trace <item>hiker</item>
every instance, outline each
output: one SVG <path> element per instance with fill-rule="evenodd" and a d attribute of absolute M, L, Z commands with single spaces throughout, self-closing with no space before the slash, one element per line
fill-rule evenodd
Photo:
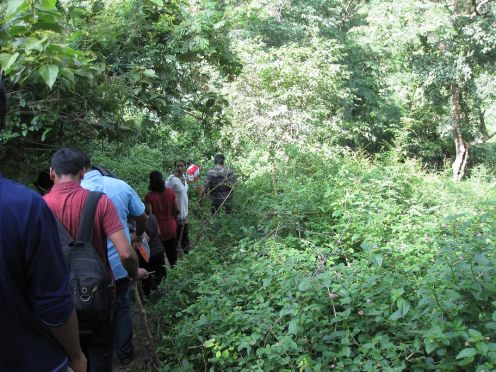
<path fill-rule="evenodd" d="M 236 178 L 232 169 L 225 167 L 224 162 L 225 162 L 225 158 L 223 154 L 217 154 L 214 158 L 214 168 L 208 170 L 206 175 L 205 184 L 205 191 L 203 192 L 210 194 L 211 204 L 211 210 L 212 214 L 216 214 L 220 207 L 224 206 L 227 215 L 232 213 L 233 188 Z"/>
<path fill-rule="evenodd" d="M 0 365 L 0 371 L 66 371 L 69 367 L 76 372 L 86 372 L 87 362 L 79 343 L 77 318 L 69 284 L 69 275 L 60 242 L 55 219 L 43 199 L 33 191 L 26 187 L 2 177 L 0 173 L 0 307 L 1 311 L 0 326 L 2 333 Z M 3 129 L 3 120 L 7 107 L 7 93 L 0 79 L 0 130 Z"/>
<path fill-rule="evenodd" d="M 164 248 L 160 239 L 160 232 L 157 219 L 150 211 L 148 207 L 146 207 L 145 212 L 148 217 L 146 225 L 146 234 L 148 237 L 148 245 L 150 250 L 148 263 L 146 262 L 144 257 L 140 254 L 138 255 L 141 267 L 145 268 L 150 274 L 148 278 L 142 281 L 143 292 L 148 295 L 157 287 L 166 275 L 166 266 L 170 266 L 170 264 L 165 256 Z"/>
<path fill-rule="evenodd" d="M 115 207 L 127 239 L 131 243 L 130 233 L 128 229 L 127 218 L 131 218 L 136 222 L 137 240 L 142 241 L 146 223 L 145 207 L 135 190 L 124 181 L 111 176 L 111 173 L 103 171 L 110 176 L 104 176 L 99 166 L 92 167 L 90 159 L 86 157 L 87 161 L 84 165 L 84 178 L 81 183 L 82 187 L 91 191 L 99 191 L 105 193 L 110 199 Z M 134 348 L 132 342 L 133 334 L 131 304 L 131 282 L 128 273 L 122 264 L 115 246 L 111 240 L 107 238 L 107 252 L 116 287 L 116 306 L 114 316 L 115 325 L 114 334 L 114 349 L 118 362 L 123 365 L 132 363 Z"/>
<path fill-rule="evenodd" d="M 89 161 L 87 155 L 76 149 L 68 148 L 59 149 L 52 157 L 50 175 L 54 183 L 51 191 L 43 197 L 51 210 L 74 240 L 77 236 L 83 207 L 91 192 L 86 189 L 82 188 L 80 184 L 84 174 L 84 170 Z M 106 238 L 110 239 L 114 244 L 122 264 L 131 278 L 138 279 L 138 259 L 128 240 L 116 209 L 109 197 L 103 194 L 98 201 L 94 219 L 92 237 L 92 244 L 98 253 L 107 270 L 110 279 L 112 274 L 107 257 Z M 114 322 L 111 314 L 113 310 L 109 303 L 108 317 L 104 320 L 97 320 L 84 324 L 84 332 L 80 321 L 80 341 L 83 351 L 88 359 L 89 371 L 112 371 Z M 145 275 L 141 271 L 140 276 Z"/>
<path fill-rule="evenodd" d="M 175 266 L 177 259 L 176 240 L 177 228 L 176 217 L 179 213 L 180 209 L 175 192 L 171 189 L 165 187 L 162 173 L 158 171 L 152 171 L 149 175 L 149 193 L 146 194 L 145 201 L 149 207 L 151 213 L 155 215 L 157 219 L 160 232 L 160 238 L 164 247 L 166 254 L 171 266 Z"/>
<path fill-rule="evenodd" d="M 178 160 L 174 162 L 175 170 L 173 174 L 166 179 L 165 186 L 174 190 L 180 208 L 180 212 L 177 217 L 177 233 L 176 231 L 177 246 L 179 251 L 187 254 L 189 251 L 189 234 L 188 211 L 188 184 L 186 176 L 185 178 L 186 162 L 183 160 Z"/>

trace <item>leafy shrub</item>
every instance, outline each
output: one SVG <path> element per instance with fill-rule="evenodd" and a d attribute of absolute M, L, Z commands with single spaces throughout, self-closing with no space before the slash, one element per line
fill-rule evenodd
<path fill-rule="evenodd" d="M 289 148 L 274 169 L 260 156 L 261 164 L 248 171 L 253 159 L 246 158 L 240 163 L 248 177 L 236 191 L 238 214 L 230 218 L 220 217 L 220 234 L 205 234 L 202 226 L 207 214 L 192 222 L 197 239 L 194 250 L 170 273 L 157 295 L 152 310 L 159 323 L 162 370 L 330 370 L 361 370 L 490 369 L 496 367 L 494 333 L 496 322 L 493 243 L 495 227 L 492 185 L 473 182 L 456 185 L 439 177 L 424 175 L 416 162 L 398 164 L 393 162 L 373 163 L 357 157 L 326 156 L 326 149 L 300 151 Z"/>

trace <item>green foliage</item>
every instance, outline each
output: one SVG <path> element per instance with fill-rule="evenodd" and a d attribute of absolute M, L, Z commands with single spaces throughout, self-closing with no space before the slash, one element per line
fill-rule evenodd
<path fill-rule="evenodd" d="M 64 145 L 86 147 L 103 140 L 131 145 L 137 142 L 146 142 L 155 148 L 163 147 L 187 149 L 193 144 L 199 146 L 195 153 L 204 156 L 205 149 L 212 146 L 219 130 L 228 120 L 224 114 L 226 103 L 218 87 L 222 79 L 231 79 L 238 73 L 240 65 L 231 51 L 223 19 L 223 10 L 213 2 L 202 2 L 195 10 L 182 0 L 163 2 L 128 0 L 110 2 L 73 0 L 59 3 L 54 1 L 36 0 L 12 1 L 0 7 L 0 61 L 9 96 L 11 110 L 7 118 L 7 128 L 0 133 L 0 140 L 6 145 L 1 155 L 9 160 L 14 158 L 19 146 L 28 150 Z"/>
<path fill-rule="evenodd" d="M 271 160 L 258 154 L 240 161 L 238 166 L 246 174 L 244 183 L 236 189 L 237 214 L 230 218 L 222 217 L 220 234 L 205 236 L 199 220 L 195 220 L 197 238 L 194 249 L 169 275 L 156 297 L 153 312 L 160 321 L 160 352 L 164 370 L 178 369 L 249 370 L 361 370 L 490 369 L 495 368 L 493 314 L 495 310 L 494 261 L 493 246 L 496 223 L 493 184 L 469 183 L 456 186 L 434 176 L 426 177 L 415 163 L 400 164 L 384 159 L 379 163 L 371 163 L 358 157 L 340 157 L 325 148 L 316 152 L 287 147 L 283 161 L 276 161 L 275 183 Z"/>
<path fill-rule="evenodd" d="M 151 148 L 145 144 L 137 144 L 128 147 L 112 145 L 106 142 L 103 142 L 86 149 L 91 159 L 93 164 L 101 165 L 115 173 L 117 177 L 126 181 L 143 197 L 148 191 L 148 185 L 149 173 L 153 170 L 158 170 L 164 173 L 163 165 L 166 158 L 167 154 Z"/>
<path fill-rule="evenodd" d="M 233 1 L 228 12 L 232 14 L 234 46 L 245 66 L 239 78 L 228 86 L 230 107 L 232 114 L 232 125 L 224 129 L 224 139 L 238 152 L 240 146 L 262 143 L 271 147 L 274 151 L 286 144 L 333 144 L 355 150 L 359 149 L 374 153 L 383 149 L 385 145 L 392 142 L 394 128 L 399 119 L 399 111 L 380 88 L 377 61 L 379 57 L 367 46 L 358 44 L 350 31 L 364 21 L 360 11 L 364 4 L 360 1 L 278 1 L 272 2 L 258 1 L 240 2 Z"/>

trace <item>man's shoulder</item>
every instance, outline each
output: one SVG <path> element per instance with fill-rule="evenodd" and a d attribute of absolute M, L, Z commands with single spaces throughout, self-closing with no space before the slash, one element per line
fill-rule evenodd
<path fill-rule="evenodd" d="M 214 176 L 218 174 L 218 169 L 214 167 L 215 168 L 211 168 L 207 170 L 207 174 L 205 175 L 210 176 Z"/>
<path fill-rule="evenodd" d="M 115 178 L 107 176 L 103 176 L 104 184 L 104 189 L 106 193 L 110 193 L 110 191 L 121 192 L 131 192 L 135 193 L 135 190 L 126 182 L 120 179 Z M 109 192 L 106 191 L 108 190 Z"/>
<path fill-rule="evenodd" d="M 4 178 L 0 178 L 0 191 L 3 195 L 2 199 L 4 203 L 11 204 L 9 205 L 15 204 L 19 205 L 20 204 L 29 205 L 27 204 L 43 205 L 45 204 L 42 197 L 37 193 L 25 186 L 14 181 Z"/>

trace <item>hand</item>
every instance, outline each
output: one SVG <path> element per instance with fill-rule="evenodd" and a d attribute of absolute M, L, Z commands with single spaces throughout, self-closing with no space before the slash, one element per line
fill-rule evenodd
<path fill-rule="evenodd" d="M 70 358 L 70 362 L 69 371 L 78 372 L 86 372 L 87 370 L 87 360 L 84 354 L 81 352 L 80 354 L 72 358 Z"/>
<path fill-rule="evenodd" d="M 143 235 L 138 235 L 135 233 L 134 233 L 131 238 L 132 243 L 133 247 L 138 248 L 141 243 L 143 239 Z"/>
<path fill-rule="evenodd" d="M 147 279 L 149 277 L 149 273 L 146 269 L 142 268 L 138 268 L 138 279 Z"/>

